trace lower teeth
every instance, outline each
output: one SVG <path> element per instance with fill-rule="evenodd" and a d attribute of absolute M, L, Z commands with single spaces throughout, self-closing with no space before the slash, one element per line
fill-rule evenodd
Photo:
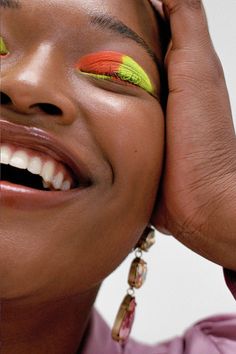
<path fill-rule="evenodd" d="M 64 181 L 62 185 L 61 184 L 61 188 L 54 188 L 53 184 L 49 183 L 51 182 L 47 182 L 43 180 L 42 181 L 43 187 L 46 189 L 48 189 L 52 191 L 60 190 L 62 191 L 66 191 L 70 189 L 70 183 L 68 181 Z"/>
<path fill-rule="evenodd" d="M 51 184 L 50 184 L 47 182 L 43 181 L 42 184 L 43 182 L 43 187 L 46 189 L 50 189 L 51 188 Z"/>

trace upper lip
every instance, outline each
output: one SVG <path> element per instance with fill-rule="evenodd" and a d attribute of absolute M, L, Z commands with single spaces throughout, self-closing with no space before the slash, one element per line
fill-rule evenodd
<path fill-rule="evenodd" d="M 44 153 L 55 159 L 56 161 L 60 162 L 68 168 L 76 184 L 80 186 L 89 186 L 92 182 L 91 176 L 87 167 L 84 162 L 64 145 L 63 145 L 61 141 L 51 134 L 40 129 L 35 127 L 29 126 L 25 126 L 7 121 L 3 119 L 0 119 L 1 136 L 1 143 L 12 143 L 16 145 L 33 149 Z"/>

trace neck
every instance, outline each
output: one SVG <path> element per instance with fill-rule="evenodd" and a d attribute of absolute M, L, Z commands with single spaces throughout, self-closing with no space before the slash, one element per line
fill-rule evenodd
<path fill-rule="evenodd" d="M 1 301 L 0 326 L 0 350 L 2 354 L 26 354 L 34 352 L 34 354 L 50 353 L 61 354 L 75 354 L 82 345 L 89 322 L 91 311 L 98 291 L 98 287 L 85 295 L 79 295 L 54 301 L 43 303 L 30 301 L 25 299 L 21 300 Z"/>

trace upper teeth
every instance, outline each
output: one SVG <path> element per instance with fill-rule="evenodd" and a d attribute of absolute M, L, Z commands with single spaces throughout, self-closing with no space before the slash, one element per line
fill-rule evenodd
<path fill-rule="evenodd" d="M 33 174 L 40 175 L 43 179 L 43 186 L 46 188 L 50 188 L 51 186 L 55 189 L 60 190 L 69 190 L 71 187 L 72 181 L 65 169 L 64 166 L 46 155 L 35 151 L 23 148 L 16 148 L 15 146 L 8 144 L 0 144 L 0 162 L 4 164 L 8 164 L 14 167 L 22 169 L 26 169 Z"/>

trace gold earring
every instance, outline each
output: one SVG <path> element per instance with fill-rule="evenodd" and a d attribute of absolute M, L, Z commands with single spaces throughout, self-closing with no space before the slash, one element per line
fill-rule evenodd
<path fill-rule="evenodd" d="M 144 232 L 134 249 L 135 253 L 135 258 L 132 263 L 130 269 L 128 279 L 128 283 L 130 287 L 128 288 L 127 293 L 121 304 L 116 317 L 112 330 L 112 339 L 123 345 L 128 339 L 131 332 L 132 326 L 134 321 L 136 304 L 135 295 L 135 289 L 139 289 L 144 283 L 146 278 L 147 272 L 147 263 L 142 259 L 143 251 L 146 252 L 150 249 L 155 242 L 155 231 L 152 227 L 147 227 Z"/>

